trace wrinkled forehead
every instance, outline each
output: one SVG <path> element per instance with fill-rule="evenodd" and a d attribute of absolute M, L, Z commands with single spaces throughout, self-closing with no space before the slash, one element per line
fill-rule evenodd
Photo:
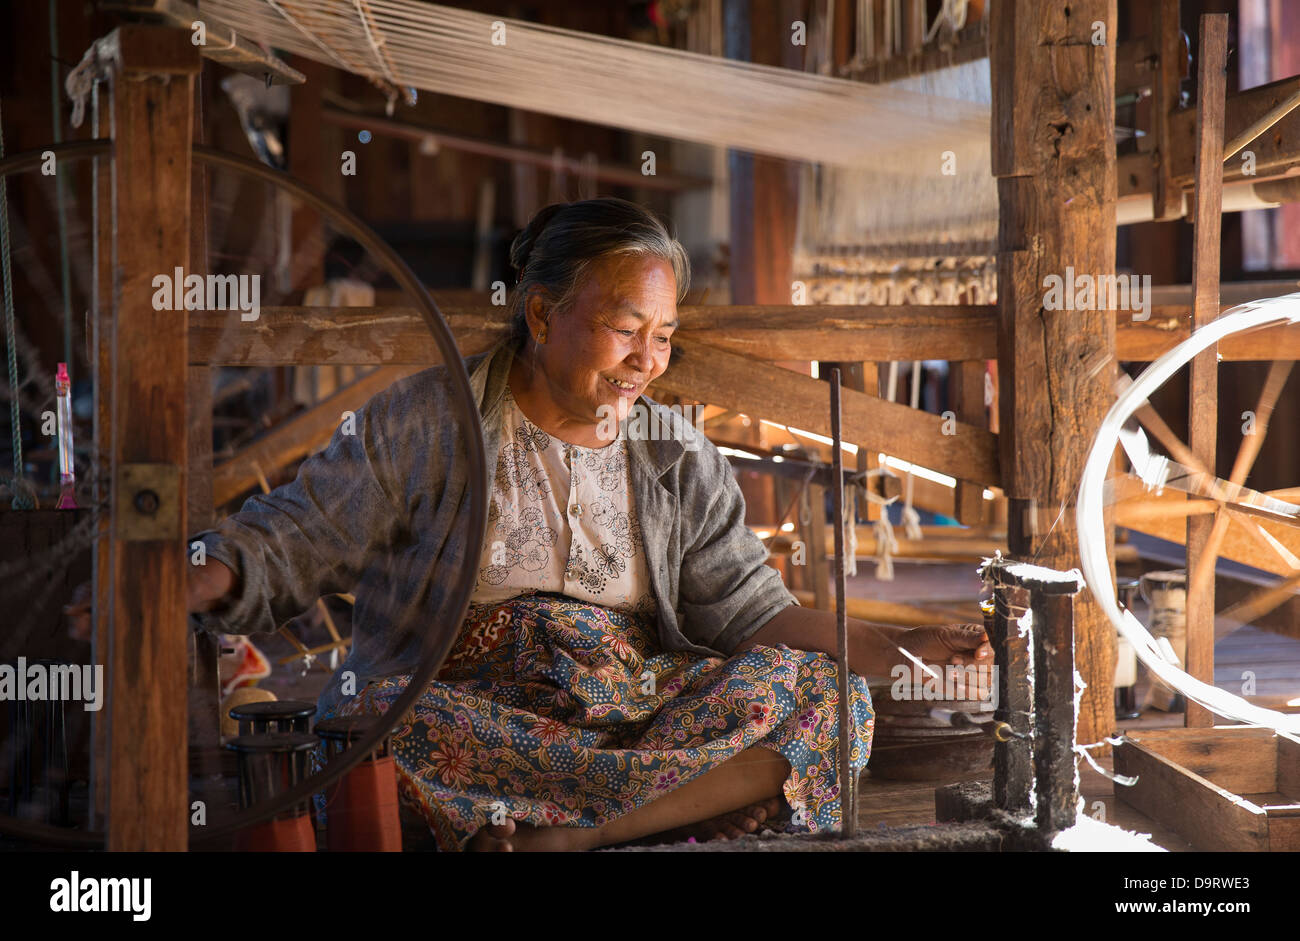
<path fill-rule="evenodd" d="M 643 319 L 675 322 L 677 315 L 677 287 L 676 276 L 670 263 L 655 256 L 615 256 L 601 261 L 592 266 L 585 283 L 577 298 L 579 305 L 588 304 L 601 310 L 630 313 Z"/>

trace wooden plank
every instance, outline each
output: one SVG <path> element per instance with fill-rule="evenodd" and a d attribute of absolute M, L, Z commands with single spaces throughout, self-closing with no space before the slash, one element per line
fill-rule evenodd
<path fill-rule="evenodd" d="M 1151 37 L 1143 36 L 1137 38 L 1120 40 L 1117 44 L 1115 89 L 1117 96 L 1133 93 L 1145 88 L 1151 88 L 1157 80 L 1159 56 L 1153 47 Z"/>
<path fill-rule="evenodd" d="M 1293 76 L 1239 92 L 1218 101 L 1223 114 L 1219 161 L 1222 167 L 1221 182 L 1251 178 L 1243 174 L 1243 162 L 1240 158 L 1222 163 L 1223 141 L 1236 138 L 1300 89 L 1300 76 Z M 1300 111 L 1292 111 L 1243 147 L 1255 155 L 1255 178 L 1279 175 L 1300 162 Z M 1198 177 L 1197 155 L 1199 134 L 1197 128 L 1205 93 L 1198 77 L 1199 100 L 1196 110 L 1187 109 L 1174 115 L 1171 121 L 1171 133 L 1174 142 L 1173 163 L 1173 178 L 1178 185 L 1189 189 Z"/>
<path fill-rule="evenodd" d="M 152 278 L 190 263 L 190 146 L 193 76 L 199 71 L 199 53 L 185 30 L 124 26 L 117 31 L 122 60 L 113 95 L 115 158 L 113 163 L 116 209 L 119 301 L 113 341 L 118 354 L 110 381 L 115 405 L 113 462 L 114 528 L 112 552 L 113 617 L 109 670 L 111 677 L 107 848 L 111 851 L 184 851 L 188 841 L 188 777 L 186 711 L 186 555 L 180 550 L 186 529 L 187 398 L 188 331 L 184 311 L 154 311 Z M 117 491 L 123 464 L 169 464 L 179 471 L 176 538 L 133 541 L 123 538 L 121 501 L 132 496 Z M 155 69 L 169 74 L 169 82 L 157 81 Z"/>
<path fill-rule="evenodd" d="M 1199 45 L 1195 214 L 1193 272 L 1193 329 L 1207 325 L 1219 315 L 1219 292 L 1223 149 L 1228 17 L 1225 13 L 1201 16 Z M 1217 350 L 1212 346 L 1196 356 L 1190 364 L 1188 446 L 1202 466 L 1213 469 L 1216 465 L 1218 378 Z M 1186 611 L 1187 638 L 1186 671 L 1204 682 L 1213 683 L 1214 593 L 1212 580 L 1203 591 L 1188 592 Z M 1196 571 L 1210 539 L 1215 519 L 1200 513 L 1187 519 L 1187 571 Z M 1213 723 L 1212 713 L 1189 700 L 1186 713 L 1187 727 L 1210 727 Z"/>
<path fill-rule="evenodd" d="M 1268 824 L 1268 851 L 1273 852 L 1293 852 L 1300 851 L 1300 806 L 1277 807 L 1273 806 L 1265 806 L 1265 812 Z"/>
<path fill-rule="evenodd" d="M 1212 782 L 1224 789 L 1240 795 L 1278 791 L 1278 751 L 1275 743 L 1279 738 L 1273 730 L 1238 726 L 1216 726 L 1192 731 L 1179 728 L 1132 731 L 1129 736 L 1149 750 Z"/>
<path fill-rule="evenodd" d="M 999 185 L 998 285 L 999 440 L 1003 486 L 1009 499 L 1008 537 L 1011 555 L 1065 571 L 1077 565 L 1078 543 L 1070 509 L 1095 432 L 1113 400 L 1110 375 L 1095 366 L 1115 356 L 1115 319 L 1088 311 L 1044 311 L 1044 287 L 1047 276 L 1066 277 L 1071 271 L 1102 276 L 1115 273 L 1114 45 L 1093 45 L 1093 23 L 1102 22 L 1111 37 L 1117 28 L 1115 0 L 1086 0 L 1063 5 L 1020 0 L 1003 0 L 990 8 L 991 125 L 992 171 Z M 1087 594 L 1075 606 L 1076 663 L 1087 686 L 1079 705 L 1078 742 L 1100 742 L 1113 728 L 1114 629 Z M 1055 528 L 1047 525 L 1066 509 Z"/>
<path fill-rule="evenodd" d="M 950 362 L 949 377 L 950 396 L 957 420 L 981 428 L 987 428 L 988 423 L 985 402 L 985 363 L 981 361 Z M 986 510 L 986 502 L 983 498 L 984 485 L 975 481 L 959 479 L 953 495 L 957 521 L 965 525 L 978 525 L 984 521 Z"/>
<path fill-rule="evenodd" d="M 765 361 L 833 361 L 930 358 L 949 359 L 992 359 L 996 354 L 993 306 L 862 306 L 837 305 L 683 306 L 678 310 L 682 324 L 676 335 Z M 192 311 L 192 362 L 213 365 L 275 366 L 308 363 L 325 365 L 406 364 L 430 365 L 440 361 L 437 346 L 414 307 L 334 308 L 274 307 L 262 307 L 258 321 L 234 329 L 228 312 Z M 479 352 L 505 333 L 507 318 L 505 308 L 439 301 L 441 310 L 456 333 L 463 352 Z"/>
<path fill-rule="evenodd" d="M 218 464 L 213 470 L 213 498 L 216 505 L 220 507 L 258 483 L 254 465 L 260 465 L 265 472 L 306 457 L 326 444 L 340 423 L 343 412 L 358 409 L 373 396 L 398 380 L 417 371 L 409 367 L 386 367 L 370 373 L 324 400 L 316 406 L 289 419 L 270 433 L 254 442 L 233 457 Z"/>
<path fill-rule="evenodd" d="M 678 342 L 683 354 L 652 386 L 652 394 L 665 391 L 828 436 L 830 432 L 824 382 L 692 341 Z M 944 434 L 944 419 L 861 393 L 843 390 L 843 427 L 846 441 L 889 453 L 902 459 L 953 476 L 962 475 L 994 486 L 999 482 L 996 436 L 985 430 L 957 422 L 953 434 Z"/>
<path fill-rule="evenodd" d="M 1156 0 L 1153 12 L 1153 29 L 1158 47 L 1151 106 L 1153 135 L 1155 146 L 1152 155 L 1152 196 L 1155 221 L 1182 217 L 1182 189 L 1173 179 L 1171 120 L 1181 104 L 1181 86 L 1185 62 L 1185 50 L 1179 21 L 1180 0 Z"/>
<path fill-rule="evenodd" d="M 1286 735 L 1278 735 L 1276 763 L 1277 764 L 1276 789 L 1294 801 L 1300 801 L 1300 740 Z"/>
<path fill-rule="evenodd" d="M 1261 851 L 1268 847 L 1268 820 L 1262 809 L 1132 740 L 1128 739 L 1114 749 L 1114 768 L 1117 773 L 1138 777 L 1137 783 L 1130 787 L 1115 788 L 1117 798 L 1182 835 L 1200 850 Z"/>
<path fill-rule="evenodd" d="M 853 307 L 837 305 L 784 307 L 779 305 L 739 307 L 681 307 L 678 339 L 696 341 L 764 361 L 872 359 L 882 354 L 901 360 L 923 359 L 984 360 L 996 358 L 996 308 L 985 304 L 960 307 Z M 191 364 L 221 366 L 349 365 L 432 365 L 441 361 L 437 346 L 415 307 L 396 306 L 367 308 L 263 307 L 256 323 L 242 323 L 234 331 L 228 312 L 191 311 Z M 1153 305 L 1148 320 L 1136 322 L 1128 311 L 1116 314 L 1116 351 L 1119 361 L 1152 361 L 1190 335 L 1190 304 Z M 1224 361 L 1300 360 L 1300 325 L 1275 327 L 1225 339 L 1219 349 Z M 441 307 L 465 355 L 481 352 L 505 334 L 505 313 L 503 307 L 447 305 Z"/>

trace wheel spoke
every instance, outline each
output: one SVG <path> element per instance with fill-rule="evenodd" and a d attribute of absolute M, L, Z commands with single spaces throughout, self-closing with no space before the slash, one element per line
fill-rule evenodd
<path fill-rule="evenodd" d="M 1215 572 L 1219 551 L 1230 521 L 1229 514 L 1221 510 L 1215 514 L 1214 523 L 1201 552 L 1197 555 L 1196 562 L 1187 585 L 1187 592 L 1192 595 L 1198 595 L 1209 587 Z"/>
<path fill-rule="evenodd" d="M 1145 430 L 1152 434 L 1156 439 L 1170 454 L 1179 463 L 1195 469 L 1200 473 L 1208 475 L 1208 471 L 1187 446 L 1174 433 L 1150 404 L 1143 404 L 1133 413 Z"/>
<path fill-rule="evenodd" d="M 1259 453 L 1268 430 L 1271 415 L 1294 365 L 1294 361 L 1275 361 L 1271 367 L 1256 407 L 1254 433 L 1245 436 L 1236 457 L 1229 479 L 1230 483 L 1238 485 L 1244 484 Z"/>
<path fill-rule="evenodd" d="M 1278 584 L 1262 588 L 1219 613 L 1220 616 L 1244 623 L 1250 623 L 1271 612 L 1297 594 L 1296 588 L 1300 585 L 1300 574 L 1296 574 Z"/>

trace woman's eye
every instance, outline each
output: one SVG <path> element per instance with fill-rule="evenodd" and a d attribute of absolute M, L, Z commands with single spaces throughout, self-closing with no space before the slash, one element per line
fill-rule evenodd
<path fill-rule="evenodd" d="M 631 336 L 635 335 L 635 330 L 618 330 L 619 333 L 626 336 Z"/>
<path fill-rule="evenodd" d="M 670 338 L 663 336 L 659 336 L 661 337 L 656 337 L 656 340 L 661 343 L 668 343 Z"/>

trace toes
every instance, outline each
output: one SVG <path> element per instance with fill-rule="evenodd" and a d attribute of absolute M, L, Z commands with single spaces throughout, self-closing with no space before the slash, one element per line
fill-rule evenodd
<path fill-rule="evenodd" d="M 470 841 L 469 847 L 475 851 L 498 852 L 514 852 L 512 838 L 516 832 L 516 825 L 513 819 L 508 818 L 503 824 L 488 824 L 481 828 Z"/>

